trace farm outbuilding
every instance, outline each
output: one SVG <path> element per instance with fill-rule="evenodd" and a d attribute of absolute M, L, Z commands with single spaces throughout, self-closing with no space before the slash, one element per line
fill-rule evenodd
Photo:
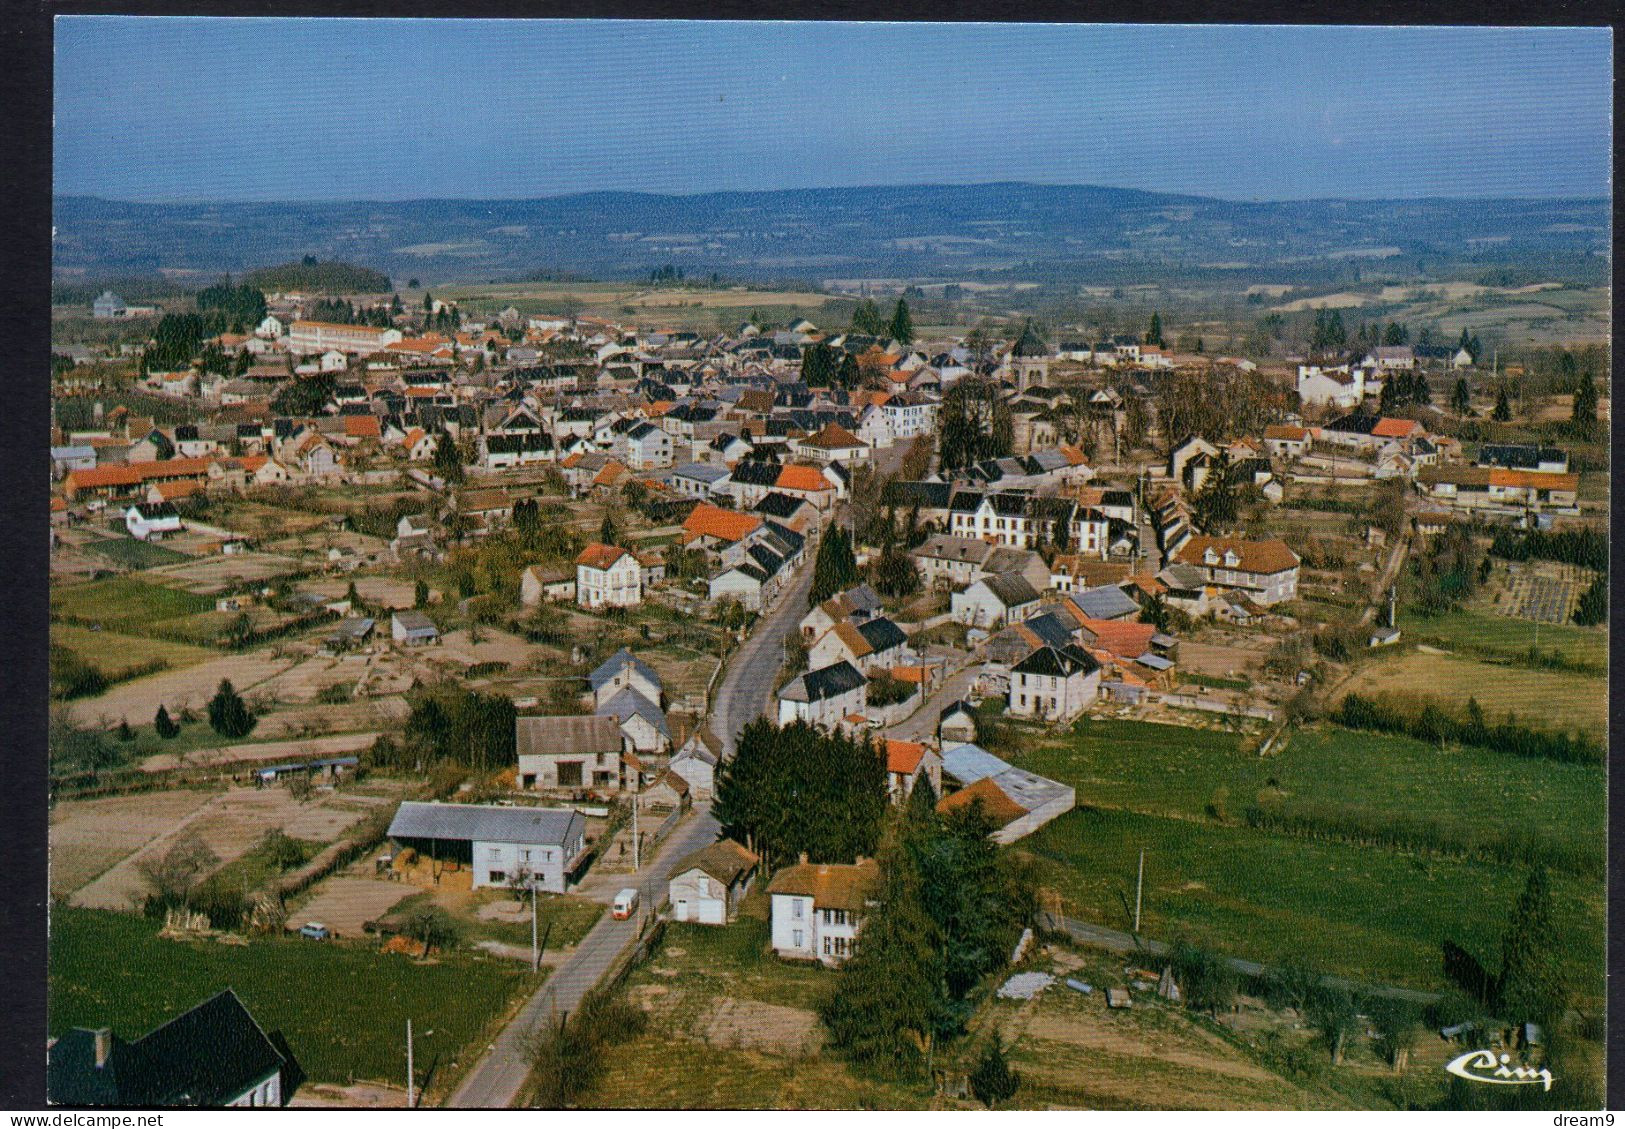
<path fill-rule="evenodd" d="M 427 858 L 469 867 L 472 887 L 504 887 L 514 879 L 544 891 L 563 894 L 585 856 L 585 819 L 575 810 L 406 801 L 401 804 L 388 830 L 388 837 L 402 848 L 411 848 Z"/>
<path fill-rule="evenodd" d="M 669 896 L 675 920 L 709 924 L 727 924 L 735 919 L 739 905 L 748 891 L 760 860 L 755 854 L 736 842 L 724 839 L 690 855 L 679 862 L 670 879 Z"/>

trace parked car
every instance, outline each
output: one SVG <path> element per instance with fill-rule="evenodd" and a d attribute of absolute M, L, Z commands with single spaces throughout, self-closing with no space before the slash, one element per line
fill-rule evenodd
<path fill-rule="evenodd" d="M 299 933 L 302 937 L 320 941 L 325 941 L 331 939 L 331 933 L 324 924 L 317 922 L 308 922 L 300 928 Z"/>
<path fill-rule="evenodd" d="M 612 917 L 617 920 L 625 920 L 629 918 L 635 913 L 639 899 L 639 892 L 634 888 L 625 888 L 618 892 L 612 905 Z"/>

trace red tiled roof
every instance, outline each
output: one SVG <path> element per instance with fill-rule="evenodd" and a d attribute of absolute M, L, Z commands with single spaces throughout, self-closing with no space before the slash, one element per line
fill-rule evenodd
<path fill-rule="evenodd" d="M 905 775 L 913 773 L 918 767 L 926 751 L 926 747 L 919 743 L 888 739 L 885 742 L 885 752 L 888 772 Z"/>
<path fill-rule="evenodd" d="M 1418 422 L 1413 420 L 1383 417 L 1373 427 L 1371 433 L 1374 437 L 1389 438 L 1401 438 L 1408 437 L 1422 430 L 1421 426 Z"/>
<path fill-rule="evenodd" d="M 834 422 L 830 422 L 814 435 L 802 441 L 803 445 L 827 449 L 862 448 L 865 444 L 845 428 Z"/>
<path fill-rule="evenodd" d="M 1096 636 L 1095 646 L 1119 657 L 1134 659 L 1150 650 L 1150 639 L 1157 631 L 1155 625 L 1131 621 L 1091 619 L 1080 617 L 1082 627 Z"/>
<path fill-rule="evenodd" d="M 352 415 L 344 417 L 346 436 L 354 438 L 381 438 L 381 425 L 378 417 L 371 415 Z"/>
<path fill-rule="evenodd" d="M 1263 433 L 1266 440 L 1273 439 L 1291 441 L 1306 441 L 1310 436 L 1308 429 L 1302 427 L 1290 425 L 1268 425 Z"/>
<path fill-rule="evenodd" d="M 980 799 L 984 811 L 999 829 L 1027 814 L 1026 810 L 1009 797 L 990 777 L 986 777 L 969 786 L 942 799 L 937 805 L 938 812 L 944 814 L 958 809 L 968 807 Z"/>
<path fill-rule="evenodd" d="M 1222 558 L 1227 551 L 1234 550 L 1239 558 L 1238 569 L 1261 574 L 1270 574 L 1287 570 L 1297 566 L 1300 560 L 1283 541 L 1276 539 L 1258 541 L 1199 535 L 1190 538 L 1175 555 L 1175 560 L 1181 563 L 1204 566 L 1203 556 L 1208 548 L 1214 549 Z"/>
<path fill-rule="evenodd" d="M 775 483 L 776 488 L 809 492 L 833 490 L 833 486 L 817 468 L 796 464 L 789 464 L 782 467 Z"/>
<path fill-rule="evenodd" d="M 737 542 L 756 530 L 762 523 L 762 519 L 755 515 L 736 512 L 711 505 L 701 504 L 694 509 L 684 523 L 684 530 L 691 536 L 708 536 L 722 541 Z"/>
<path fill-rule="evenodd" d="M 578 565 L 600 570 L 608 569 L 628 553 L 621 547 L 594 542 L 581 552 L 576 561 Z"/>

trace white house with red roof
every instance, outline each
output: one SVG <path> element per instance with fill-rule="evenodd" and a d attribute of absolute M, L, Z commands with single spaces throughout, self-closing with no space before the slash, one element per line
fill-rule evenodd
<path fill-rule="evenodd" d="M 584 549 L 577 559 L 576 598 L 579 606 L 591 609 L 606 607 L 634 607 L 642 603 L 641 567 L 635 556 L 623 547 L 595 543 Z"/>

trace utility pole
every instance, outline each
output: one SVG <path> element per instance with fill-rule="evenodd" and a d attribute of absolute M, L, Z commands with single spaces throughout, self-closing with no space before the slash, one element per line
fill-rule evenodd
<path fill-rule="evenodd" d="M 532 956 L 531 961 L 533 974 L 538 971 L 539 966 L 537 900 L 537 893 L 533 883 L 531 889 L 532 925 Z"/>
<path fill-rule="evenodd" d="M 1139 854 L 1139 864 L 1136 891 L 1136 896 L 1134 920 L 1134 932 L 1137 936 L 1140 930 L 1144 862 L 1145 852 L 1143 847 Z"/>
<path fill-rule="evenodd" d="M 632 833 L 634 852 L 634 871 L 641 869 L 640 854 L 641 843 L 638 826 L 639 795 L 635 792 L 632 797 Z"/>
<path fill-rule="evenodd" d="M 413 1051 L 412 1020 L 408 1018 L 406 1022 L 407 1052 L 407 1107 L 412 1108 L 416 1107 L 415 1082 Z"/>

